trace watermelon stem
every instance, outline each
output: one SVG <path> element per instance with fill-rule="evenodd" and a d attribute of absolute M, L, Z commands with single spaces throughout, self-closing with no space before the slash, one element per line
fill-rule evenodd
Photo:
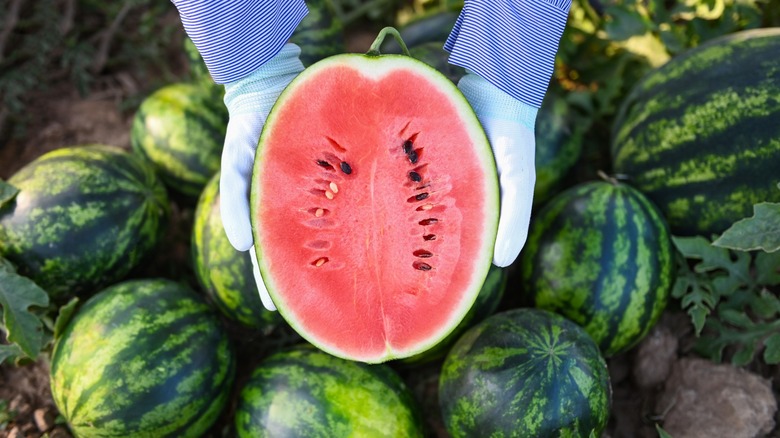
<path fill-rule="evenodd" d="M 411 56 L 409 51 L 400 34 L 395 28 L 389 26 L 382 29 L 370 47 L 366 55 L 371 56 L 380 56 L 381 54 L 379 49 L 384 40 L 387 36 L 387 34 L 391 34 L 395 39 L 401 48 L 404 55 Z"/>
<path fill-rule="evenodd" d="M 597 170 L 597 175 L 603 180 L 616 186 L 618 186 L 619 182 L 617 178 L 610 176 L 602 170 Z"/>

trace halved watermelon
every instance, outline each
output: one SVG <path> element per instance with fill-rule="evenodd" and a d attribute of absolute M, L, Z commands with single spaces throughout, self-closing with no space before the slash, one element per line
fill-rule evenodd
<path fill-rule="evenodd" d="M 266 286 L 282 316 L 308 341 L 335 356 L 372 363 L 412 356 L 433 347 L 458 325 L 477 297 L 491 263 L 499 210 L 499 190 L 494 160 L 487 138 L 467 101 L 452 82 L 432 68 L 406 55 L 379 55 L 377 48 L 387 29 L 382 32 L 367 55 L 353 54 L 337 55 L 314 64 L 298 76 L 281 95 L 268 118 L 258 146 L 252 182 L 252 221 L 259 264 Z"/>

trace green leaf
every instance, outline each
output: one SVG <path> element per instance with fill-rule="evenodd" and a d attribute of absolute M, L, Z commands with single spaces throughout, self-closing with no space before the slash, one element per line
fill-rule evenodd
<path fill-rule="evenodd" d="M 749 218 L 743 219 L 735 223 L 722 234 L 718 239 L 713 242 L 714 246 L 742 251 L 762 250 L 766 252 L 774 252 L 780 250 L 780 203 L 765 203 L 754 204 L 754 214 Z"/>
<path fill-rule="evenodd" d="M 0 179 L 0 208 L 6 203 L 13 200 L 20 190 L 15 187 Z"/>
<path fill-rule="evenodd" d="M 634 36 L 645 34 L 651 27 L 646 17 L 635 8 L 628 5 L 617 4 L 606 7 L 605 12 L 608 18 L 604 27 L 609 39 L 616 41 L 621 41 L 626 40 Z"/>
<path fill-rule="evenodd" d="M 731 363 L 735 366 L 739 367 L 744 366 L 748 364 L 752 361 L 755 354 L 755 347 L 751 344 L 746 344 L 732 356 Z"/>
<path fill-rule="evenodd" d="M 719 312 L 718 311 L 718 316 L 725 322 L 740 328 L 748 328 L 755 324 L 753 322 L 745 313 L 734 309 L 725 309 Z"/>
<path fill-rule="evenodd" d="M 662 430 L 661 426 L 656 423 L 656 430 L 658 434 L 659 438 L 672 438 L 672 436 L 667 432 L 663 429 Z"/>
<path fill-rule="evenodd" d="M 761 285 L 771 286 L 780 284 L 780 250 L 772 253 L 760 252 L 757 253 L 754 260 L 754 265 L 756 273 L 756 282 Z"/>
<path fill-rule="evenodd" d="M 77 308 L 80 300 L 76 297 L 74 297 L 66 304 L 59 309 L 59 312 L 55 322 L 53 331 L 54 333 L 54 340 L 58 339 L 65 329 L 72 318 Z"/>
<path fill-rule="evenodd" d="M 19 346 L 14 344 L 9 345 L 5 344 L 0 344 L 0 364 L 3 364 L 5 361 L 10 359 L 12 361 L 20 357 L 25 356 Z"/>
<path fill-rule="evenodd" d="M 775 333 L 770 336 L 764 341 L 765 349 L 763 354 L 764 360 L 767 364 L 776 364 L 780 363 L 780 333 Z"/>
<path fill-rule="evenodd" d="M 3 310 L 3 322 L 7 336 L 7 340 L 12 343 L 18 345 L 22 352 L 31 358 L 36 358 L 38 354 L 45 344 L 45 339 L 43 331 L 43 325 L 39 317 L 30 311 L 32 306 L 43 307 L 49 306 L 49 299 L 48 294 L 31 280 L 15 273 L 0 268 L 0 306 Z"/>

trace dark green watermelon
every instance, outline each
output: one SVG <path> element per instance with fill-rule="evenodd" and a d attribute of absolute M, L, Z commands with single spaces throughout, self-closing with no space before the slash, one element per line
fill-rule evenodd
<path fill-rule="evenodd" d="M 422 424 L 420 411 L 407 387 L 391 368 L 384 365 L 369 365 L 337 358 L 309 346 L 292 348 L 271 356 L 259 365 L 241 391 L 235 416 L 236 432 L 241 437 L 422 437 Z"/>
<path fill-rule="evenodd" d="M 660 207 L 675 234 L 709 236 L 722 232 L 734 222 L 751 215 L 753 204 L 766 201 L 780 202 L 780 192 L 776 189 L 780 178 L 780 47 L 780 27 L 740 32 L 714 40 L 680 55 L 646 76 L 631 92 L 622 105 L 614 125 L 611 147 L 615 173 L 626 175 L 629 183 L 644 193 Z"/>
<path fill-rule="evenodd" d="M 443 49 L 444 42 L 433 41 L 424 43 L 413 47 L 409 49 L 410 55 L 415 58 L 431 66 L 443 74 L 454 83 L 457 83 L 466 73 L 465 69 L 461 67 L 448 63 L 449 53 Z"/>
<path fill-rule="evenodd" d="M 469 330 L 459 339 L 446 358 L 440 375 L 439 400 L 443 418 L 448 431 L 454 437 L 598 437 L 606 426 L 610 410 L 611 392 L 608 370 L 596 344 L 581 327 L 559 315 L 539 309 L 522 308 L 495 314 Z"/>
<path fill-rule="evenodd" d="M 657 321 L 666 305 L 674 280 L 674 253 L 666 223 L 654 205 L 638 191 L 624 184 L 599 181 L 578 185 L 556 196 L 535 216 L 530 228 L 527 242 L 521 254 L 520 266 L 524 291 L 532 297 L 537 307 L 558 312 L 584 327 L 595 340 L 605 355 L 610 356 L 627 350 L 641 340 Z"/>
<path fill-rule="evenodd" d="M 167 193 L 152 168 L 133 155 L 118 148 L 100 145 L 57 149 L 42 156 L 22 168 L 8 180 L 20 190 L 15 199 L 0 208 L 0 254 L 15 264 L 21 274 L 31 278 L 55 299 L 94 292 L 99 288 L 121 279 L 155 247 L 167 225 L 169 206 Z"/>
<path fill-rule="evenodd" d="M 480 292 L 470 310 L 455 329 L 443 340 L 431 349 L 420 354 L 399 361 L 406 365 L 419 365 L 443 358 L 451 347 L 466 330 L 494 313 L 497 309 L 503 297 L 506 287 L 508 278 L 507 271 L 494 265 L 491 265 Z"/>
<path fill-rule="evenodd" d="M 185 195 L 196 198 L 210 179 L 220 168 L 221 156 L 228 120 L 228 113 L 223 101 L 223 86 L 208 87 L 193 83 L 175 83 L 159 89 L 144 100 L 135 114 L 131 131 L 131 141 L 134 152 L 152 164 L 166 185 L 170 188 Z"/>
<path fill-rule="evenodd" d="M 324 58 L 346 52 L 343 24 L 336 14 L 331 0 L 306 0 L 308 13 L 295 30 L 289 41 L 296 44 L 301 48 L 300 59 L 304 66 L 308 66 Z"/>
<path fill-rule="evenodd" d="M 554 93 L 548 93 L 537 115 L 535 128 L 536 140 L 536 152 L 535 156 L 536 172 L 536 182 L 534 188 L 534 205 L 541 205 L 549 199 L 560 190 L 568 173 L 577 162 L 582 154 L 585 129 L 575 116 L 573 107 L 560 96 Z"/>
<path fill-rule="evenodd" d="M 234 375 L 235 362 L 229 340 L 217 316 L 204 300 L 187 287 L 167 280 L 134 280 L 115 285 L 97 294 L 84 304 L 56 342 L 51 361 L 51 388 L 54 401 L 76 436 L 91 437 L 199 437 L 217 420 L 228 400 Z"/>
<path fill-rule="evenodd" d="M 239 252 L 230 243 L 225 232 L 220 213 L 219 172 L 207 185 L 200 197 L 195 214 L 191 247 L 197 280 L 223 314 L 231 319 L 249 327 L 259 329 L 266 332 L 271 330 L 283 320 L 277 312 L 267 311 L 262 305 L 254 278 L 249 252 Z"/>

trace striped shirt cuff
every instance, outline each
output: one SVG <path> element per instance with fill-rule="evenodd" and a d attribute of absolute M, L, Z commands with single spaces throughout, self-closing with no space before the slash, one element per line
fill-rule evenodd
<path fill-rule="evenodd" d="M 304 0 L 172 0 L 179 12 L 184 28 L 202 56 L 211 75 L 216 83 L 223 84 L 235 81 L 248 75 L 272 58 L 280 51 L 307 12 Z"/>
<path fill-rule="evenodd" d="M 555 58 L 571 4 L 571 0 L 466 0 L 462 11 L 444 47 L 450 54 L 449 63 L 469 69 L 512 97 L 536 108 L 540 107 L 553 71 Z"/>

